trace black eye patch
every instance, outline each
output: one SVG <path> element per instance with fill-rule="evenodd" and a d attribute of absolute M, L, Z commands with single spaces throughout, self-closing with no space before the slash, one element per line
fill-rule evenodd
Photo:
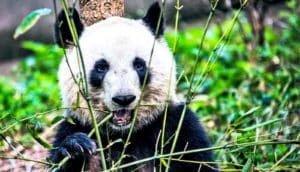
<path fill-rule="evenodd" d="M 143 59 L 136 57 L 133 62 L 133 67 L 136 71 L 138 75 L 139 79 L 141 85 L 143 85 L 145 78 L 146 80 L 146 83 L 144 84 L 148 84 L 150 82 L 151 74 L 149 70 L 148 75 L 146 79 L 146 75 L 147 70 L 146 63 Z"/>
<path fill-rule="evenodd" d="M 95 64 L 93 68 L 90 73 L 90 84 L 94 87 L 100 87 L 104 78 L 105 74 L 107 73 L 109 69 L 109 65 L 107 61 L 103 59 L 99 60 L 95 63 Z"/>

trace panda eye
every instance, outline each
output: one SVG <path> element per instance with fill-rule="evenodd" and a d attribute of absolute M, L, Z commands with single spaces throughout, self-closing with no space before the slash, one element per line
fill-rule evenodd
<path fill-rule="evenodd" d="M 144 71 L 146 68 L 145 61 L 139 58 L 136 58 L 133 63 L 133 65 L 135 69 L 135 70 L 140 71 Z"/>
<path fill-rule="evenodd" d="M 101 60 L 100 62 L 95 65 L 95 70 L 99 73 L 104 73 L 108 71 L 109 67 L 108 63 L 104 60 Z"/>
<path fill-rule="evenodd" d="M 97 66 L 96 67 L 96 71 L 100 73 L 103 73 L 107 71 L 108 70 L 108 66 L 106 65 L 99 65 Z"/>
<path fill-rule="evenodd" d="M 143 70 L 144 69 L 144 65 L 139 63 L 138 62 L 135 66 L 136 69 L 139 70 Z"/>

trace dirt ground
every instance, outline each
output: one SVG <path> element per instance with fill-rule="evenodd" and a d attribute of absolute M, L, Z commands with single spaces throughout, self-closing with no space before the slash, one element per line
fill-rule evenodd
<path fill-rule="evenodd" d="M 0 159 L 0 172 L 37 172 L 46 171 L 45 165 L 39 163 L 35 163 L 30 161 L 19 160 L 15 159 Z M 45 157 L 47 157 L 47 150 L 38 144 L 36 144 L 30 149 L 28 149 L 18 150 L 27 158 L 36 160 L 45 161 Z M 15 152 L 9 149 L 5 150 L 4 151 L 4 156 L 6 157 L 15 156 L 16 154 Z"/>

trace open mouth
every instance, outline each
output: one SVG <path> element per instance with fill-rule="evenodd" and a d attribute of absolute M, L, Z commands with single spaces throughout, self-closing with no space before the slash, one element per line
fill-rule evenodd
<path fill-rule="evenodd" d="M 111 123 L 117 126 L 121 127 L 129 125 L 131 122 L 133 114 L 134 111 L 132 110 L 124 109 L 120 109 L 122 110 L 114 111 L 113 112 L 113 117 L 111 119 Z"/>

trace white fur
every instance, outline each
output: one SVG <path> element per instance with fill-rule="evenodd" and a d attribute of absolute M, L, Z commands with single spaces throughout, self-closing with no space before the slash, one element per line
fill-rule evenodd
<path fill-rule="evenodd" d="M 137 98 L 141 96 L 141 88 L 137 73 L 132 67 L 132 63 L 135 57 L 143 58 L 148 66 L 150 60 L 151 52 L 154 41 L 154 36 L 141 20 L 134 20 L 117 17 L 112 17 L 94 24 L 86 28 L 82 34 L 79 41 L 86 69 L 87 76 L 89 74 L 97 60 L 104 59 L 109 62 L 110 68 L 106 74 L 101 88 L 96 89 L 89 86 L 90 98 L 96 113 L 97 119 L 100 120 L 104 117 L 103 111 L 112 111 L 120 109 L 116 104 L 112 103 L 112 97 L 117 95 L 128 94 L 136 95 Z M 175 87 L 176 81 L 175 64 L 172 54 L 163 39 L 156 39 L 155 46 L 150 66 L 151 78 L 150 83 L 146 86 L 144 94 L 142 98 L 142 104 L 152 104 L 151 106 L 139 106 L 136 126 L 137 129 L 151 122 L 156 116 L 162 112 L 166 103 L 172 102 L 176 102 Z M 69 50 L 66 56 L 61 63 L 58 74 L 64 106 L 70 106 L 76 104 L 78 88 L 74 82 L 66 62 L 66 57 L 69 60 L 72 71 L 76 76 L 80 76 L 79 71 L 77 51 L 74 48 Z M 87 106 L 82 96 L 80 96 L 80 109 L 72 110 L 72 114 L 85 123 L 90 123 L 91 119 L 89 111 L 85 108 Z M 138 98 L 127 108 L 133 109 L 137 106 Z M 170 99 L 167 100 L 169 85 L 170 82 Z M 113 127 L 116 129 L 125 129 L 123 128 Z"/>

